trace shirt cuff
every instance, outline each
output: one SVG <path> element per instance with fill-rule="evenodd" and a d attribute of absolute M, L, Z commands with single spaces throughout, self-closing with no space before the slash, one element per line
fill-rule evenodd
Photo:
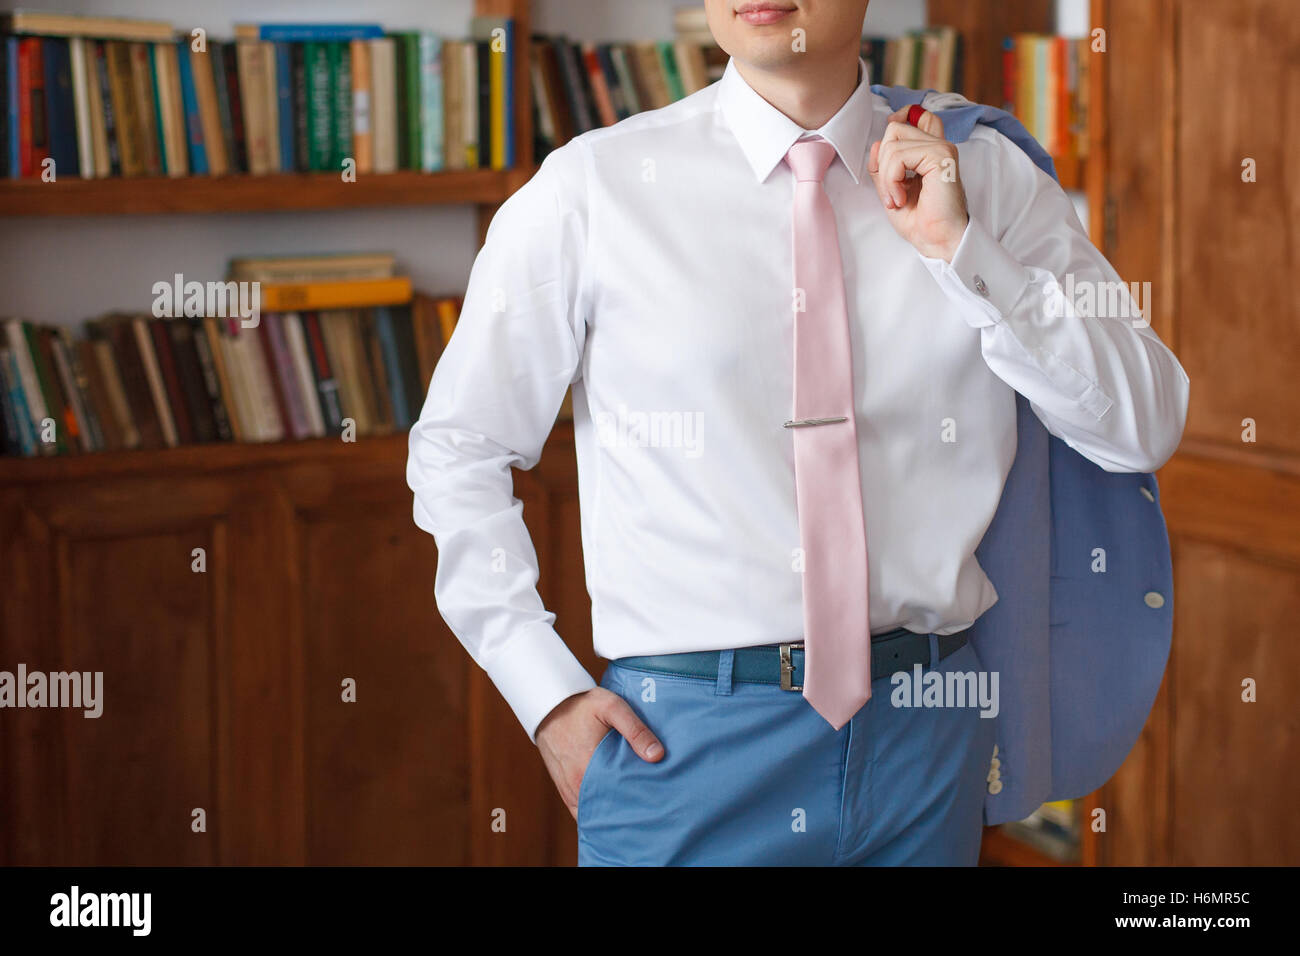
<path fill-rule="evenodd" d="M 484 664 L 484 669 L 515 714 L 534 743 L 537 727 L 555 706 L 570 696 L 590 690 L 597 685 L 552 627 L 535 627 L 515 637 L 502 652 Z"/>
<path fill-rule="evenodd" d="M 921 257 L 943 289 L 958 302 L 976 307 L 962 310 L 962 315 L 972 327 L 981 328 L 995 324 L 1012 313 L 1031 283 L 1032 271 L 1018 261 L 988 231 L 978 219 L 972 215 L 951 262 L 925 256 Z"/>

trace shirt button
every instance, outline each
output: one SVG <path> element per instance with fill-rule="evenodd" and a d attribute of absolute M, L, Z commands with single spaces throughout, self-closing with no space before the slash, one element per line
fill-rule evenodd
<path fill-rule="evenodd" d="M 1144 600 L 1147 606 L 1154 609 L 1158 609 L 1164 606 L 1165 601 L 1162 595 L 1154 591 L 1145 593 Z"/>
<path fill-rule="evenodd" d="M 974 275 L 973 281 L 976 292 L 983 297 L 989 297 L 989 291 L 985 282 L 980 275 Z"/>

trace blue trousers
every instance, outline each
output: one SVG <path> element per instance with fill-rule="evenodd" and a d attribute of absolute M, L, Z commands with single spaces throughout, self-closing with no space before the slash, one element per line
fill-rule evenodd
<path fill-rule="evenodd" d="M 837 732 L 798 694 L 773 685 L 731 682 L 729 653 L 723 652 L 716 679 L 669 676 L 610 663 L 600 685 L 623 697 L 662 742 L 666 755 L 657 763 L 645 763 L 613 729 L 599 743 L 581 782 L 577 815 L 580 865 L 975 865 L 982 836 L 983 810 L 997 717 L 981 717 L 978 707 L 893 707 L 889 675 L 873 680 L 872 698 Z M 931 636 L 931 667 L 941 672 L 982 670 L 970 643 L 936 663 L 937 641 Z"/>

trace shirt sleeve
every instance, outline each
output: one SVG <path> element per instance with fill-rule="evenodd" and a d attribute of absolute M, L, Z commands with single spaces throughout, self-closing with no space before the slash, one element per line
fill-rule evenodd
<path fill-rule="evenodd" d="M 530 469 L 537 463 L 569 384 L 578 380 L 585 335 L 583 289 L 587 228 L 585 175 L 586 145 L 576 140 L 549 155 L 531 180 L 507 199 L 494 216 L 471 272 L 458 324 L 439 361 L 419 418 L 410 433 L 406 481 L 414 494 L 414 523 L 434 536 L 439 551 L 434 593 L 443 619 L 508 702 L 532 740 L 542 719 L 563 699 L 597 686 L 554 629 L 554 614 L 545 609 L 537 590 L 538 560 L 513 491 L 511 467 Z"/>
<path fill-rule="evenodd" d="M 1091 244 L 1066 193 L 1012 141 L 992 131 L 971 144 L 988 152 L 989 181 L 972 192 L 971 219 L 951 263 L 921 257 L 965 322 L 980 333 L 982 354 L 991 371 L 1030 401 L 1031 408 L 1048 430 L 1108 472 L 1151 472 L 1163 465 L 1179 446 L 1185 421 L 1190 381 L 1177 359 L 1149 326 L 1151 285 L 1141 284 L 1136 299 L 1104 256 Z"/>

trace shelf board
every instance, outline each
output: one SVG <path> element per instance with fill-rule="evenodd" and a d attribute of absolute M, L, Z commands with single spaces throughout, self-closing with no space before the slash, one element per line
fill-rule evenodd
<path fill-rule="evenodd" d="M 450 171 L 434 173 L 404 172 L 359 175 L 356 182 L 344 182 L 334 173 L 302 173 L 259 176 L 241 175 L 218 177 L 144 177 L 95 179 L 65 178 L 49 184 L 36 179 L 0 181 L 0 217 L 277 211 L 466 203 L 499 204 L 528 179 L 531 171 L 513 169 Z"/>
<path fill-rule="evenodd" d="M 315 464 L 327 465 L 361 461 L 401 465 L 407 459 L 408 433 L 397 433 L 364 437 L 348 444 L 335 437 L 317 438 L 266 443 L 246 442 L 221 442 L 183 445 L 175 448 L 102 452 L 34 458 L 0 458 L 0 485 L 47 484 L 111 476 L 178 477 L 186 474 L 236 471 L 251 466 Z M 561 419 L 555 423 L 546 447 L 564 449 L 563 454 L 572 455 L 573 422 Z"/>

